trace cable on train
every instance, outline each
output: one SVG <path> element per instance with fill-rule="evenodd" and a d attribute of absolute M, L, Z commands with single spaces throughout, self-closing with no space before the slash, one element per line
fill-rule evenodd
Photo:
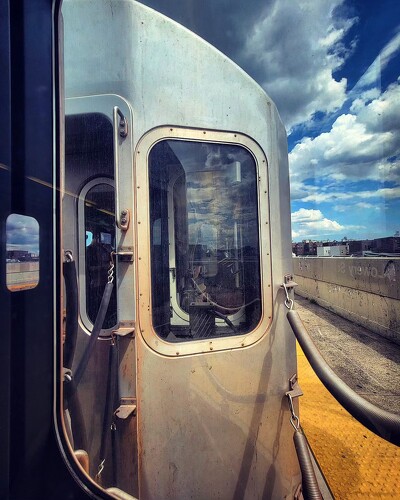
<path fill-rule="evenodd" d="M 395 445 L 400 446 L 400 416 L 377 407 L 363 398 L 354 391 L 337 376 L 322 357 L 303 324 L 297 311 L 289 309 L 287 316 L 288 320 L 297 339 L 307 359 L 318 377 L 327 389 L 344 408 L 357 420 L 370 430 L 379 436 Z"/>

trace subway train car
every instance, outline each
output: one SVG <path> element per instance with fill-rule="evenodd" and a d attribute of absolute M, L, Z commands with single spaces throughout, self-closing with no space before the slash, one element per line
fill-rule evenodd
<path fill-rule="evenodd" d="M 0 497 L 16 499 L 43 498 L 195 499 L 322 498 L 314 478 L 323 479 L 308 452 L 305 441 L 294 443 L 293 436 L 301 436 L 298 417 L 295 338 L 287 318 L 293 294 L 288 168 L 286 134 L 274 103 L 246 73 L 212 46 L 177 23 L 133 0 L 1 1 L 0 6 L 0 32 L 1 52 L 0 99 L 3 118 L 0 147 L 2 255 L 1 302 L 4 332 L 1 353 L 1 395 Z M 31 247 L 26 253 L 14 249 L 21 234 L 30 233 Z"/>
<path fill-rule="evenodd" d="M 273 101 L 242 70 L 206 42 L 173 21 L 136 2 L 67 1 L 63 3 L 65 106 L 65 159 L 61 171 L 62 189 L 61 215 L 62 247 L 76 267 L 79 317 L 75 346 L 71 346 L 69 330 L 63 347 L 71 351 L 61 404 L 65 430 L 70 437 L 71 452 L 79 458 L 91 479 L 107 488 L 116 488 L 139 498 L 224 498 L 293 497 L 301 481 L 286 394 L 296 369 L 295 342 L 285 315 L 283 280 L 291 271 L 289 191 L 286 134 Z M 113 286 L 101 330 L 96 325 L 106 284 L 112 281 Z M 64 293 L 71 295 L 69 284 Z"/>

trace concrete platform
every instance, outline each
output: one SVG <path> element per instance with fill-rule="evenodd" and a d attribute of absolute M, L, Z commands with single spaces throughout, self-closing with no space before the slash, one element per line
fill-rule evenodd
<path fill-rule="evenodd" d="M 363 427 L 341 407 L 320 382 L 312 370 L 300 348 L 298 348 L 298 368 L 299 382 L 304 394 L 300 399 L 300 420 L 315 455 L 334 495 L 337 499 L 369 498 L 400 498 L 400 448 L 388 443 Z M 393 412 L 400 413 L 399 405 L 400 397 L 400 347 L 304 299 L 296 297 L 296 309 L 317 346 L 334 371 L 353 389 L 375 404 Z"/>

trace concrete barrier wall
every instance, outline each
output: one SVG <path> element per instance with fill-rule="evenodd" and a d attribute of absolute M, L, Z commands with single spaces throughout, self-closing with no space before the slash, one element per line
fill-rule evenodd
<path fill-rule="evenodd" d="M 7 273 L 6 279 L 8 289 L 12 291 L 16 291 L 28 289 L 33 288 L 38 284 L 39 278 L 39 262 L 22 262 L 20 263 L 7 263 L 6 271 Z"/>
<path fill-rule="evenodd" d="M 385 258 L 319 257 L 294 257 L 293 261 L 295 280 L 299 285 L 294 291 L 300 295 L 314 300 L 322 306 L 399 344 L 400 344 L 400 258 Z"/>
<path fill-rule="evenodd" d="M 29 272 L 38 271 L 39 269 L 39 264 L 38 260 L 33 262 L 29 261 L 30 262 L 11 263 L 7 263 L 7 273 L 14 273 Z"/>

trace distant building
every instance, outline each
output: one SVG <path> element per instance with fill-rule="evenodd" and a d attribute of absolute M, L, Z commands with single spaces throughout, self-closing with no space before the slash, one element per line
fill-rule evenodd
<path fill-rule="evenodd" d="M 358 240 L 354 241 L 348 241 L 349 250 L 349 254 L 351 255 L 356 254 L 360 254 L 361 256 L 363 252 L 372 250 L 371 249 L 372 241 L 370 240 Z"/>
<path fill-rule="evenodd" d="M 6 258 L 9 262 L 11 260 L 20 262 L 33 261 L 39 260 L 39 255 L 35 253 L 31 253 L 27 251 L 23 250 L 7 250 L 6 253 Z"/>
<path fill-rule="evenodd" d="M 298 256 L 316 256 L 317 254 L 317 248 L 318 242 L 310 240 L 304 240 L 301 242 L 292 244 L 292 253 L 293 253 Z"/>
<path fill-rule="evenodd" d="M 21 261 L 19 262 L 26 261 L 29 257 L 30 256 L 29 252 L 22 250 L 8 250 L 6 253 L 6 255 L 7 259 L 11 259 Z"/>
<path fill-rule="evenodd" d="M 373 239 L 375 240 L 349 240 L 345 238 L 341 241 L 326 241 L 320 242 L 309 240 L 303 240 L 302 242 L 292 243 L 292 253 L 298 256 L 317 256 L 321 257 L 354 255 L 352 256 L 362 256 L 367 253 L 371 254 L 400 255 L 400 237 L 396 232 L 395 236 Z"/>
<path fill-rule="evenodd" d="M 317 257 L 321 257 L 345 256 L 348 255 L 348 246 L 346 245 L 333 245 L 331 246 L 319 246 L 317 249 Z"/>
<path fill-rule="evenodd" d="M 376 239 L 372 240 L 372 244 L 370 250 L 377 253 L 400 253 L 400 237 L 394 236 L 393 237 L 389 237 Z"/>

